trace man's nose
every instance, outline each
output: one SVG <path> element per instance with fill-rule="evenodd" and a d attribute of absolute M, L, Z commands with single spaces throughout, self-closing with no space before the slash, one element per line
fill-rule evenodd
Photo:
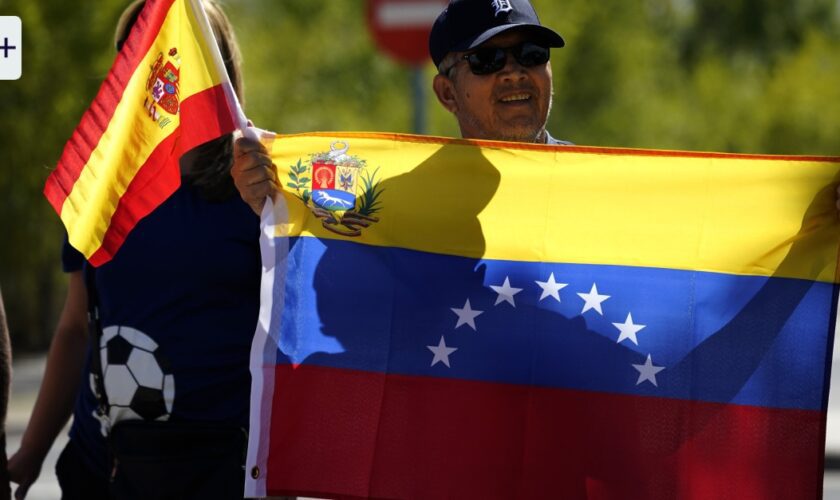
<path fill-rule="evenodd" d="M 507 51 L 504 66 L 500 71 L 500 76 L 506 79 L 516 80 L 525 78 L 527 73 L 526 68 L 519 63 L 510 51 Z"/>

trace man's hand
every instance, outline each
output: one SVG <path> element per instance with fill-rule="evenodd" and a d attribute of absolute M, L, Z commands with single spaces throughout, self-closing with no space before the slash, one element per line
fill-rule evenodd
<path fill-rule="evenodd" d="M 234 148 L 234 161 L 231 172 L 235 185 L 241 197 L 252 209 L 257 215 L 261 214 L 266 197 L 271 196 L 278 191 L 276 168 L 272 162 L 265 147 L 257 141 L 243 137 L 235 141 Z"/>

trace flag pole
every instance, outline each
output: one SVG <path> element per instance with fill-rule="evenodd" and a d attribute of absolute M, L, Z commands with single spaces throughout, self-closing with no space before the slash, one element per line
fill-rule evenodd
<path fill-rule="evenodd" d="M 234 119 L 238 130 L 247 136 L 249 131 L 248 120 L 244 113 L 237 95 L 232 85 L 221 55 L 217 42 L 201 0 L 188 0 L 204 39 L 206 41 L 210 51 L 214 65 L 219 73 L 227 75 L 227 81 L 222 84 L 228 102 L 233 109 Z"/>

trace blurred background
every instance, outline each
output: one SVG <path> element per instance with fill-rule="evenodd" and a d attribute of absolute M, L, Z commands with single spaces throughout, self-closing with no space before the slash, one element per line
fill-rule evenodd
<path fill-rule="evenodd" d="M 555 97 L 549 128 L 553 135 L 576 144 L 753 153 L 840 155 L 840 2 L 833 0 L 533 0 L 543 22 L 561 32 L 568 46 L 552 51 Z M 87 105 L 91 102 L 114 57 L 113 28 L 127 0 L 99 0 L 91 2 L 0 0 L 0 13 L 21 16 L 24 29 L 23 77 L 18 81 L 0 81 L 0 235 L 0 278 L 16 352 L 46 349 L 66 285 L 58 266 L 61 228 L 40 190 Z M 363 0 L 223 0 L 237 30 L 244 57 L 247 116 L 260 127 L 283 133 L 322 130 L 366 130 L 412 132 L 412 70 L 379 53 L 368 31 Z M 458 136 L 456 124 L 429 92 L 425 107 L 430 135 Z M 430 62 L 421 68 L 428 86 L 435 71 Z"/>
<path fill-rule="evenodd" d="M 563 34 L 568 46 L 552 51 L 555 97 L 549 128 L 553 135 L 576 144 L 752 153 L 840 155 L 840 1 L 831 0 L 533 0 L 543 22 Z M 113 28 L 127 0 L 99 0 L 82 4 L 62 1 L 0 0 L 0 13 L 20 16 L 24 27 L 23 77 L 18 81 L 0 81 L 0 151 L 4 152 L 0 167 L 0 278 L 16 352 L 46 349 L 66 285 L 59 269 L 60 224 L 40 191 L 80 117 L 93 98 L 114 57 Z M 259 126 L 282 133 L 322 130 L 412 131 L 412 70 L 379 53 L 368 31 L 364 0 L 227 0 L 223 2 L 238 32 L 244 59 L 247 116 Z M 425 105 L 430 135 L 458 136 L 456 123 L 429 94 Z M 435 70 L 430 62 L 421 69 L 429 85 Z"/>
<path fill-rule="evenodd" d="M 584 145 L 782 154 L 840 155 L 840 0 L 532 0 L 543 21 L 564 35 L 568 46 L 552 51 L 555 92 L 554 105 L 548 128 L 554 136 Z M 40 191 L 64 145 L 103 80 L 114 57 L 113 28 L 127 0 L 72 2 L 57 0 L 0 0 L 0 15 L 18 15 L 23 21 L 23 77 L 16 81 L 0 81 L 0 279 L 16 358 L 37 360 L 49 344 L 67 285 L 59 264 L 62 228 Z M 367 28 L 365 0 L 225 0 L 221 2 L 234 23 L 243 51 L 247 115 L 257 126 L 283 133 L 323 130 L 413 131 L 412 79 L 421 70 L 428 89 L 435 70 L 430 62 L 415 70 L 389 59 L 378 50 Z M 455 120 L 440 107 L 429 90 L 424 106 L 427 134 L 458 136 Z M 38 362 L 27 368 L 35 379 L 29 384 L 37 390 Z"/>

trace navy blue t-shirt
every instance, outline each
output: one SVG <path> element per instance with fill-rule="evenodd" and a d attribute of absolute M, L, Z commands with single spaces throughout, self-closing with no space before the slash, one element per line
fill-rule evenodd
<path fill-rule="evenodd" d="M 183 184 L 168 200 L 137 224 L 113 259 L 95 270 L 105 350 L 101 350 L 106 389 L 112 406 L 111 417 L 228 422 L 247 428 L 250 390 L 249 352 L 258 317 L 260 279 L 259 220 L 237 196 L 222 202 L 209 202 L 202 199 L 195 188 Z M 75 410 L 70 435 L 96 470 L 107 473 L 107 454 L 100 423 L 93 415 L 96 404 L 89 380 L 90 362 L 88 358 Z M 69 272 L 82 270 L 84 258 L 65 241 L 62 257 L 64 271 Z"/>

